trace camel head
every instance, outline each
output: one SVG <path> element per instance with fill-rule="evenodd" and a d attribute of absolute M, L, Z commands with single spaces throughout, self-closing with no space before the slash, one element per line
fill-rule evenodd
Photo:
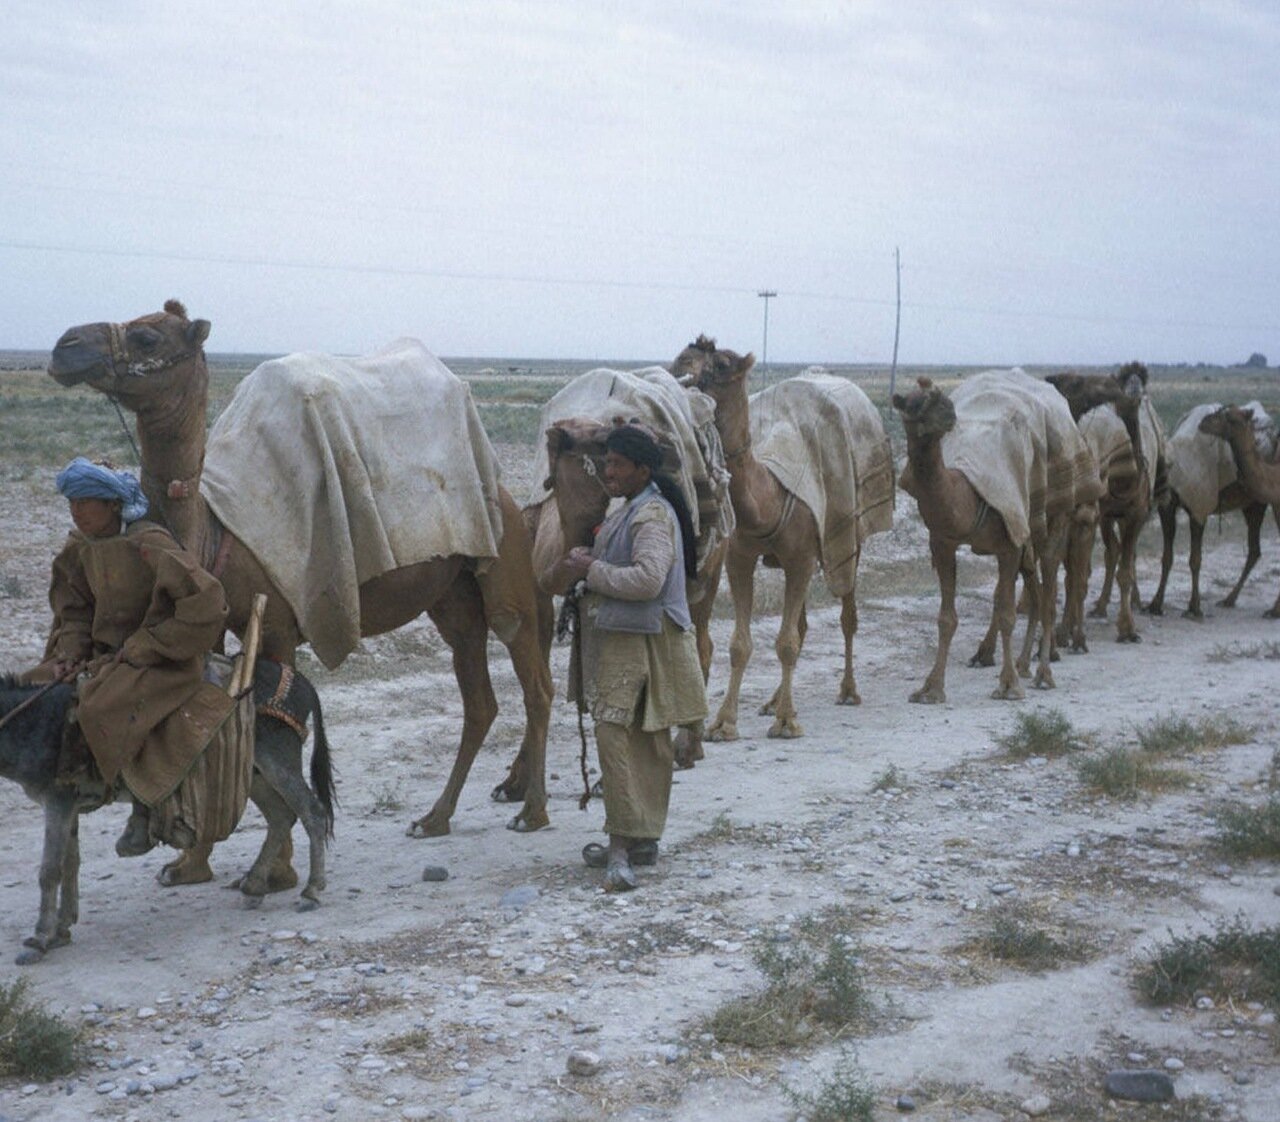
<path fill-rule="evenodd" d="M 1200 419 L 1199 428 L 1201 432 L 1229 441 L 1234 437 L 1241 440 L 1247 433 L 1253 435 L 1253 421 L 1254 415 L 1252 409 L 1231 405 L 1226 405 Z"/>
<path fill-rule="evenodd" d="M 1078 421 L 1086 412 L 1103 404 L 1115 404 L 1118 410 L 1122 401 L 1129 400 L 1135 403 L 1133 407 L 1136 412 L 1136 399 L 1126 397 L 1125 391 L 1115 378 L 1099 375 L 1082 375 L 1074 373 L 1060 373 L 1046 376 L 1045 381 L 1054 386 L 1067 401 L 1073 418 Z"/>
<path fill-rule="evenodd" d="M 717 390 L 740 384 L 754 366 L 754 355 L 749 353 L 743 357 L 732 351 L 717 348 L 715 340 L 701 334 L 697 339 L 680 353 L 672 365 L 672 373 L 683 385 L 695 387 L 714 396 Z"/>
<path fill-rule="evenodd" d="M 554 493 L 559 513 L 565 551 L 577 545 L 591 546 L 595 529 L 602 522 L 610 500 L 604 484 L 605 440 L 612 426 L 586 418 L 569 418 L 555 423 L 546 430 L 549 471 L 543 486 Z"/>
<path fill-rule="evenodd" d="M 1114 375 L 1114 379 L 1121 387 L 1124 393 L 1133 397 L 1142 397 L 1146 392 L 1149 376 L 1148 370 L 1144 363 L 1132 361 L 1121 366 Z"/>
<path fill-rule="evenodd" d="M 941 436 L 955 428 L 956 415 L 953 403 L 927 377 L 918 378 L 918 387 L 906 396 L 894 394 L 891 403 L 899 412 L 908 437 Z"/>
<path fill-rule="evenodd" d="M 192 377 L 193 367 L 208 384 L 203 348 L 211 327 L 209 320 L 189 320 L 184 306 L 178 300 L 168 300 L 163 310 L 123 323 L 92 323 L 71 328 L 60 337 L 51 355 L 47 373 L 63 386 L 85 385 L 118 399 L 123 405 L 136 410 L 145 401 L 167 394 Z"/>

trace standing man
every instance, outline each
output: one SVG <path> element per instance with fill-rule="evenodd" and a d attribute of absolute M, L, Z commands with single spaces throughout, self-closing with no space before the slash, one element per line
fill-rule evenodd
<path fill-rule="evenodd" d="M 707 714 L 704 684 L 686 596 L 686 581 L 696 574 L 695 537 L 689 510 L 677 483 L 661 472 L 662 450 L 653 434 L 637 423 L 617 426 L 606 440 L 605 484 L 610 495 L 627 500 L 600 527 L 593 548 L 575 547 L 561 564 L 569 577 L 584 578 L 589 595 L 584 606 L 584 690 L 594 720 L 602 777 L 609 847 L 591 843 L 582 850 L 587 865 L 606 868 L 605 885 L 609 891 L 629 891 L 638 885 L 633 865 L 653 865 L 665 824 L 672 781 L 673 752 L 671 728 L 699 724 Z"/>

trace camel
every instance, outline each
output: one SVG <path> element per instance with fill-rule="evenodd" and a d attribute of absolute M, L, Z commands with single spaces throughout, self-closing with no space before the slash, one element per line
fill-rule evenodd
<path fill-rule="evenodd" d="M 1199 430 L 1222 439 L 1229 445 L 1244 492 L 1254 503 L 1272 507 L 1280 527 L 1280 461 L 1265 461 L 1259 453 L 1252 409 L 1228 405 L 1202 418 Z M 1276 601 L 1264 615 L 1268 618 L 1280 618 L 1280 593 Z"/>
<path fill-rule="evenodd" d="M 1109 479 L 1112 463 L 1120 449 L 1112 438 L 1115 421 L 1093 415 L 1087 423 L 1083 418 L 1104 406 L 1110 406 L 1128 434 L 1129 448 L 1140 447 L 1138 399 L 1128 396 L 1115 377 L 1061 373 L 1047 376 L 1045 380 L 1061 393 L 1098 462 L 1101 483 L 1105 486 Z M 1086 653 L 1088 649 L 1084 626 L 1084 605 L 1099 517 L 1099 502 L 1081 504 L 1072 515 L 1064 557 L 1064 612 L 1055 634 L 1055 646 L 1065 647 L 1075 653 Z"/>
<path fill-rule="evenodd" d="M 725 563 L 736 618 L 730 648 L 731 675 L 725 697 L 706 735 L 713 741 L 737 740 L 740 686 L 752 652 L 751 622 L 756 562 L 784 570 L 784 604 L 775 649 L 782 669 L 781 682 L 760 713 L 774 715 L 769 737 L 793 738 L 803 735 L 792 695 L 793 674 L 807 629 L 806 598 L 815 571 L 821 562 L 831 583 L 839 572 L 844 664 L 836 704 L 861 704 L 853 668 L 853 640 L 857 630 L 856 579 L 865 516 L 868 534 L 889 527 L 876 521 L 892 513 L 892 462 L 878 413 L 857 387 L 842 382 L 844 396 L 867 402 L 857 421 L 865 431 L 880 430 L 876 448 L 856 448 L 851 426 L 844 429 L 849 455 L 876 460 L 886 479 L 869 509 L 843 510 L 846 525 L 854 523 L 852 541 L 843 541 L 844 559 L 836 564 L 823 553 L 832 549 L 810 504 L 783 485 L 775 471 L 763 463 L 754 447 L 745 378 L 755 363 L 754 356 L 717 348 L 714 340 L 700 335 L 672 364 L 673 375 L 711 396 L 715 402 L 715 423 L 725 450 L 724 460 L 731 474 L 729 491 L 737 526 L 728 544 Z M 827 410 L 848 427 L 850 414 L 839 410 L 833 397 Z M 826 469 L 817 460 L 807 469 L 816 473 Z M 820 393 L 816 380 L 803 392 Z M 776 388 L 800 384 L 806 379 L 794 379 Z M 865 480 L 855 483 L 862 491 Z"/>
<path fill-rule="evenodd" d="M 1139 600 L 1136 582 L 1136 551 L 1138 536 L 1152 510 L 1164 503 L 1167 491 L 1164 430 L 1145 393 L 1149 373 L 1143 363 L 1131 362 L 1121 367 L 1114 376 L 1126 395 L 1140 402 L 1136 429 L 1127 421 L 1133 441 L 1133 470 L 1113 470 L 1108 479 L 1108 489 L 1099 506 L 1099 522 L 1104 545 L 1104 575 L 1098 598 L 1089 613 L 1090 617 L 1105 619 L 1114 579 L 1119 588 L 1119 604 L 1117 620 L 1117 642 L 1141 643 L 1133 611 Z"/>
<path fill-rule="evenodd" d="M 71 328 L 57 341 L 48 373 L 63 386 L 88 385 L 136 414 L 143 486 L 153 513 L 223 581 L 229 604 L 228 627 L 242 636 L 254 593 L 269 593 L 262 634 L 263 656 L 291 665 L 304 636 L 294 612 L 249 548 L 221 525 L 199 488 L 205 458 L 208 373 L 203 347 L 211 329 L 208 319 L 190 320 L 182 303 L 170 299 L 162 310 L 122 324 L 94 323 Z M 546 826 L 545 751 L 552 692 L 549 666 L 539 646 L 536 593 L 527 534 L 521 513 L 509 495 L 501 491 L 502 533 L 499 555 L 485 577 L 478 577 L 473 559 L 455 555 L 394 569 L 359 584 L 359 623 L 361 635 L 376 635 L 398 628 L 426 612 L 452 650 L 454 671 L 463 703 L 463 727 L 456 759 L 441 796 L 427 813 L 408 827 L 412 836 L 447 835 L 450 820 L 471 765 L 498 711 L 485 653 L 488 629 L 493 626 L 508 648 L 523 694 L 526 719 L 525 736 L 506 786 L 524 791 L 524 806 L 508 826 L 524 832 Z M 161 884 L 172 885 L 210 880 L 207 849 L 192 849 L 160 871 Z M 272 891 L 291 887 L 297 880 L 286 845 L 270 876 Z M 482 581 L 496 589 L 515 614 L 500 621 L 491 618 Z"/>
<path fill-rule="evenodd" d="M 1146 608 L 1149 614 L 1162 616 L 1166 586 L 1172 566 L 1178 510 L 1187 511 L 1191 537 L 1189 560 L 1192 583 L 1191 598 L 1182 618 L 1203 621 L 1199 581 L 1203 534 L 1209 515 L 1242 511 L 1247 527 L 1247 553 L 1240 576 L 1229 593 L 1217 603 L 1219 607 L 1234 608 L 1243 585 L 1259 559 L 1261 530 L 1268 506 L 1251 498 L 1237 474 L 1232 451 L 1210 435 L 1200 433 L 1200 420 L 1223 407 L 1219 403 L 1205 404 L 1193 409 L 1181 419 L 1169 443 L 1169 496 L 1159 509 L 1163 541 L 1160 585 Z M 1276 446 L 1274 425 L 1268 425 L 1264 414 L 1260 414 L 1274 452 Z M 1273 507 L 1273 514 L 1280 528 L 1280 507 Z M 1255 409 L 1254 426 L 1257 430 L 1260 415 Z"/>
<path fill-rule="evenodd" d="M 0 676 L 0 776 L 20 783 L 30 798 L 44 807 L 44 846 L 39 870 L 40 904 L 36 929 L 15 961 L 22 966 L 40 961 L 49 950 L 71 942 L 71 929 L 78 919 L 79 817 L 128 792 L 107 790 L 103 782 L 74 785 L 58 781 L 58 759 L 72 693 L 70 684 L 43 688 L 19 684 L 13 676 Z M 260 660 L 255 668 L 254 695 L 260 709 L 255 721 L 254 774 L 249 795 L 268 820 L 268 832 L 254 865 L 237 885 L 252 904 L 261 901 L 279 850 L 287 843 L 294 821 L 301 817 L 312 845 L 310 875 L 298 906 L 304 911 L 318 904 L 325 881 L 324 851 L 326 839 L 332 832 L 334 795 L 329 753 L 319 699 L 309 681 L 295 672 L 289 692 L 291 721 L 265 715 L 260 706 L 273 702 L 282 671 L 281 666 Z M 302 734 L 291 722 L 296 719 L 304 730 L 308 717 L 314 718 L 315 740 L 308 786 L 301 767 Z"/>
<path fill-rule="evenodd" d="M 910 395 L 894 395 L 893 404 L 902 417 L 909 450 L 900 485 L 915 498 L 929 534 L 932 561 L 940 580 L 939 640 L 934 665 L 921 688 L 909 696 L 915 703 L 944 703 L 946 662 L 956 627 L 956 552 L 965 543 L 974 553 L 995 555 L 999 573 L 993 600 L 993 622 L 1002 646 L 1002 667 L 994 699 L 1015 700 L 1025 697 L 1012 653 L 1016 577 L 1022 571 L 1029 596 L 1028 638 L 1039 628 L 1040 644 L 1034 686 L 1052 689 L 1055 684 L 1050 665 L 1057 573 L 1072 513 L 1101 494 L 1095 463 L 1060 396 L 1020 370 L 987 372 L 969 377 L 949 399 L 925 377 Z M 974 661 L 985 664 L 981 647 Z"/>

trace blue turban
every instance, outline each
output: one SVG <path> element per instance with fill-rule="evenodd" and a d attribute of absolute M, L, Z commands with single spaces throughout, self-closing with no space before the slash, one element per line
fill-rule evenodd
<path fill-rule="evenodd" d="M 127 524 L 144 517 L 148 509 L 148 502 L 136 478 L 130 473 L 114 470 L 95 464 L 83 457 L 77 457 L 57 475 L 56 484 L 59 493 L 68 499 L 98 499 L 122 502 L 121 518 L 123 523 Z"/>

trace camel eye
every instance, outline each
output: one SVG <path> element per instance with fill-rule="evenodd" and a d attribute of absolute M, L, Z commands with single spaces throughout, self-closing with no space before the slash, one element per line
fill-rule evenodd
<path fill-rule="evenodd" d="M 149 328 L 138 328 L 129 332 L 129 340 L 130 344 L 144 351 L 154 349 L 160 342 L 162 337 L 159 333 Z"/>

